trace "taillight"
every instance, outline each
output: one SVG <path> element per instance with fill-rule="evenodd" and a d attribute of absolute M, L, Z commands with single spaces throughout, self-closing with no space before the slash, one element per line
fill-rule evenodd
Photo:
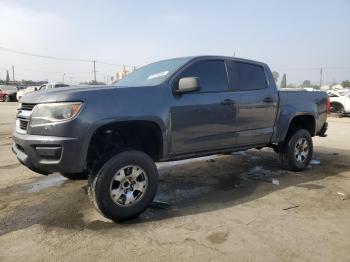
<path fill-rule="evenodd" d="M 330 108 L 331 110 L 330 102 L 330 98 L 328 95 L 327 104 L 327 114 L 330 114 Z"/>

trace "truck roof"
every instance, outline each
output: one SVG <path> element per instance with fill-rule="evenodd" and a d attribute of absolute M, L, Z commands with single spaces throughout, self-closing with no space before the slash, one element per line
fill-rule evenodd
<path fill-rule="evenodd" d="M 258 64 L 266 66 L 266 63 L 260 62 L 259 61 L 242 58 L 236 57 L 227 56 L 213 55 L 197 55 L 199 56 L 194 56 L 176 57 L 179 58 L 190 58 L 191 60 L 198 59 L 226 59 L 233 60 L 238 62 L 242 62 Z M 165 60 L 167 60 L 166 58 Z"/>

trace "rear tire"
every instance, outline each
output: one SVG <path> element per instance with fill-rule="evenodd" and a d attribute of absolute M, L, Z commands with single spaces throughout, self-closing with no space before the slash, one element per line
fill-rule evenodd
<path fill-rule="evenodd" d="M 79 173 L 59 173 L 63 176 L 70 180 L 86 180 L 88 177 L 89 173 L 86 171 Z"/>
<path fill-rule="evenodd" d="M 88 184 L 88 194 L 91 202 L 96 209 L 104 216 L 116 222 L 120 222 L 129 219 L 135 218 L 147 208 L 154 198 L 157 191 L 158 181 L 158 172 L 155 164 L 151 158 L 143 152 L 130 150 L 131 151 L 124 151 L 112 157 L 104 163 L 100 169 L 90 174 Z"/>
<path fill-rule="evenodd" d="M 300 129 L 291 134 L 287 135 L 286 141 L 281 145 L 279 152 L 279 157 L 282 167 L 288 170 L 295 171 L 301 171 L 307 168 L 312 158 L 313 152 L 313 144 L 311 136 L 309 132 L 304 129 Z"/>

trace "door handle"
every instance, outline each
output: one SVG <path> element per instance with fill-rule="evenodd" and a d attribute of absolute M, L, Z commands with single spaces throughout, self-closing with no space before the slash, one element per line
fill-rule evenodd
<path fill-rule="evenodd" d="M 236 103 L 232 100 L 230 99 L 229 99 L 223 99 L 225 100 L 221 101 L 221 105 L 232 105 Z"/>
<path fill-rule="evenodd" d="M 263 99 L 263 102 L 267 103 L 271 103 L 274 102 L 273 98 L 271 97 L 267 97 Z"/>

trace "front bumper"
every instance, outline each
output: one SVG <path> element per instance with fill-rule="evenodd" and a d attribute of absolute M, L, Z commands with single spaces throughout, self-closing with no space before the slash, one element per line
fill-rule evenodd
<path fill-rule="evenodd" d="M 21 134 L 15 132 L 13 135 L 13 142 L 12 150 L 20 162 L 35 172 L 46 175 L 54 172 L 67 173 L 78 173 L 84 171 L 85 167 L 85 157 L 82 153 L 81 148 L 82 148 L 81 143 L 77 138 L 44 136 Z"/>

